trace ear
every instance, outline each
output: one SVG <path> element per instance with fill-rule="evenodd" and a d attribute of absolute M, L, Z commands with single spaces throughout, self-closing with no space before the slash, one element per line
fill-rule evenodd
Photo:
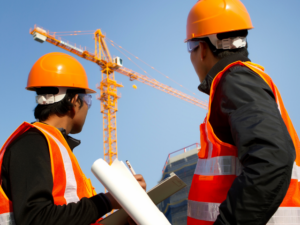
<path fill-rule="evenodd" d="M 79 104 L 78 101 L 78 94 L 77 94 L 70 100 L 72 101 L 70 101 L 73 106 L 71 109 L 70 114 L 69 114 L 71 118 L 72 116 L 72 119 L 75 115 L 79 107 L 77 107 L 77 104 Z"/>
<path fill-rule="evenodd" d="M 207 56 L 208 47 L 206 43 L 205 42 L 201 42 L 199 43 L 200 47 L 200 57 L 201 61 L 204 61 Z"/>
<path fill-rule="evenodd" d="M 76 103 L 78 103 L 78 95 L 77 93 L 74 97 L 74 98 L 71 99 L 71 105 L 72 103 L 75 107 Z"/>

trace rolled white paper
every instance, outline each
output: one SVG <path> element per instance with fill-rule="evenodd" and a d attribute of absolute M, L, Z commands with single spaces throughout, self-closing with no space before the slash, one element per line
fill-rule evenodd
<path fill-rule="evenodd" d="M 91 169 L 93 173 L 112 195 L 118 202 L 122 207 L 131 217 L 138 225 L 171 225 L 167 219 L 162 212 L 160 212 L 156 205 L 152 201 L 147 194 L 141 187 L 137 181 L 122 162 L 116 159 L 110 167 L 103 159 L 99 159 L 94 162 Z"/>

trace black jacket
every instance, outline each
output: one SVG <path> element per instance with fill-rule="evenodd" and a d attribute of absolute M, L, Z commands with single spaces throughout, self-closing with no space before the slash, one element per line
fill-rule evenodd
<path fill-rule="evenodd" d="M 69 225 L 89 225 L 111 210 L 111 206 L 109 201 L 104 194 L 99 194 L 90 198 L 82 198 L 79 202 L 61 206 L 55 205 L 52 194 L 53 184 L 49 151 L 47 141 L 41 132 L 35 128 L 31 128 L 19 137 L 8 146 L 3 158 L 2 171 L 2 187 L 7 196 L 13 203 L 13 209 L 15 220 L 17 225 Z M 81 142 L 66 135 L 65 131 L 62 128 L 61 131 L 72 150 Z"/>
<path fill-rule="evenodd" d="M 236 146 L 238 150 L 238 157 L 243 167 L 242 173 L 234 181 L 227 195 L 227 199 L 219 206 L 220 214 L 214 224 L 219 225 L 227 224 L 234 225 L 265 225 L 279 207 L 288 189 L 291 177 L 292 168 L 295 158 L 295 149 L 291 138 L 283 121 L 276 103 L 275 98 L 270 88 L 260 76 L 245 66 L 236 65 L 224 73 L 216 89 L 216 92 L 211 107 L 211 115 L 209 120 L 217 137 L 224 142 L 229 143 Z M 209 95 L 213 78 L 229 64 L 236 61 L 250 61 L 249 59 L 238 54 L 234 54 L 219 61 L 211 70 L 205 79 L 199 86 L 199 90 Z"/>

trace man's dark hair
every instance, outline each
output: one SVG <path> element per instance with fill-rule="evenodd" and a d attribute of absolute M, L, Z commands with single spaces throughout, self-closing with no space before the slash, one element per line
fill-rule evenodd
<path fill-rule="evenodd" d="M 55 114 L 56 115 L 60 117 L 64 116 L 65 115 L 72 109 L 73 105 L 71 101 L 75 96 L 77 94 L 81 93 L 85 93 L 85 89 L 68 89 L 65 97 L 60 101 L 52 104 L 46 105 L 42 105 L 38 104 L 35 109 L 34 112 L 34 117 L 40 121 L 45 121 L 50 116 Z M 55 87 L 43 87 L 41 88 L 37 88 L 36 91 L 37 95 L 50 94 L 57 94 L 59 91 L 59 89 Z M 77 100 L 80 104 L 80 107 L 82 107 L 83 103 L 82 99 L 78 98 Z"/>
<path fill-rule="evenodd" d="M 249 54 L 248 49 L 248 42 L 246 46 L 242 48 L 232 49 L 218 49 L 213 45 L 208 37 L 204 38 L 200 38 L 206 42 L 213 54 L 216 58 L 221 59 L 234 54 L 238 54 L 237 53 L 243 56 L 248 57 Z M 248 30 L 241 30 L 239 31 L 234 31 L 230 32 L 222 33 L 217 34 L 217 38 L 220 40 L 237 37 L 246 37 L 248 34 Z"/>

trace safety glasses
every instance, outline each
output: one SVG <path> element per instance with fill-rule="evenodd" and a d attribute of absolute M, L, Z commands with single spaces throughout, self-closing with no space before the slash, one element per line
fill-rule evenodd
<path fill-rule="evenodd" d="M 199 47 L 199 43 L 201 42 L 205 42 L 202 40 L 193 39 L 188 41 L 187 42 L 187 49 L 189 53 L 190 53 L 195 50 L 195 49 Z"/>
<path fill-rule="evenodd" d="M 79 98 L 85 102 L 88 106 L 88 108 L 89 110 L 92 104 L 92 95 L 88 94 L 78 94 Z"/>

